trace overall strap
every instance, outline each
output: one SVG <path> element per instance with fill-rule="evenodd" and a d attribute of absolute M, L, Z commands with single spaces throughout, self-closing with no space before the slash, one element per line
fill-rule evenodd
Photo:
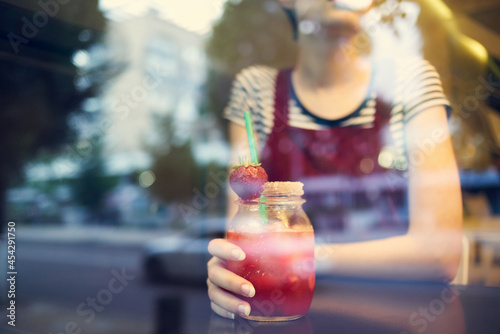
<path fill-rule="evenodd" d="M 275 92 L 274 120 L 274 128 L 279 130 L 288 127 L 289 100 L 290 92 L 290 80 L 291 68 L 285 69 L 279 71 L 276 79 Z"/>
<path fill-rule="evenodd" d="M 261 153 L 261 162 L 267 173 L 270 181 L 289 181 L 290 175 L 290 169 L 292 154 L 285 154 L 280 148 L 280 143 L 288 139 L 288 122 L 289 94 L 290 84 L 289 80 L 290 70 L 286 69 L 279 71 L 275 81 L 274 108 L 273 115 L 274 119 L 271 132 L 268 137 L 266 144 Z"/>

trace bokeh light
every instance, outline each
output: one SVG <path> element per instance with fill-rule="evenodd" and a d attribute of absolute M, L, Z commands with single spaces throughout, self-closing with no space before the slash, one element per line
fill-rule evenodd
<path fill-rule="evenodd" d="M 155 174 L 150 170 L 148 170 L 141 173 L 140 174 L 138 178 L 139 183 L 141 187 L 146 188 L 150 187 L 155 182 L 156 178 Z"/>

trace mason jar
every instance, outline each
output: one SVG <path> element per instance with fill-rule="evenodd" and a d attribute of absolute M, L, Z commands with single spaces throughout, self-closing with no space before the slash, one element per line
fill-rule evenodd
<path fill-rule="evenodd" d="M 247 319 L 259 321 L 284 321 L 298 319 L 308 312 L 312 301 L 315 283 L 314 252 L 314 232 L 310 221 L 302 207 L 303 184 L 299 182 L 268 182 L 264 186 L 261 198 L 251 201 L 240 201 L 238 212 L 228 225 L 227 234 L 227 239 L 242 248 L 246 255 L 244 261 L 228 261 L 228 269 L 252 283 L 255 289 L 255 296 L 251 298 L 237 296 L 249 302 L 251 309 L 250 316 L 241 316 Z"/>

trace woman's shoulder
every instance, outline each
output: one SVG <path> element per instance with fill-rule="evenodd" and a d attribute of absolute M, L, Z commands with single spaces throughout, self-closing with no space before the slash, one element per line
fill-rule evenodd
<path fill-rule="evenodd" d="M 396 70 L 396 84 L 397 88 L 396 93 L 396 99 L 403 109 L 406 123 L 407 122 L 422 111 L 438 106 L 444 106 L 449 113 L 451 110 L 450 103 L 444 93 L 440 76 L 435 67 L 428 61 L 421 57 L 408 57 L 399 59 L 394 62 Z"/>
<path fill-rule="evenodd" d="M 236 76 L 235 80 L 236 84 L 240 83 L 239 84 L 244 87 L 261 88 L 270 88 L 266 86 L 272 87 L 278 72 L 278 70 L 272 67 L 263 65 L 254 65 L 245 68 L 239 72 Z"/>
<path fill-rule="evenodd" d="M 278 70 L 270 66 L 258 65 L 253 65 L 245 68 L 238 73 L 234 80 L 229 102 L 225 109 L 225 117 L 237 123 L 243 124 L 243 110 L 248 109 L 252 112 L 255 122 L 262 118 L 269 119 L 273 112 L 273 101 L 275 82 Z"/>
<path fill-rule="evenodd" d="M 439 74 L 435 67 L 427 60 L 419 56 L 411 57 L 399 57 L 379 59 L 374 63 L 377 75 L 377 86 L 390 91 L 392 97 L 415 94 L 417 91 L 421 94 L 431 90 L 427 88 L 437 89 L 441 89 L 441 79 Z"/>
<path fill-rule="evenodd" d="M 393 72 L 395 76 L 410 75 L 415 73 L 419 73 L 423 70 L 429 71 L 436 72 L 436 68 L 427 60 L 420 56 L 413 56 L 409 57 L 408 56 L 404 57 L 378 58 L 373 60 L 375 67 L 379 73 L 385 76 L 389 72 Z"/>
<path fill-rule="evenodd" d="M 255 65 L 243 69 L 236 75 L 233 86 L 229 102 L 224 112 L 224 117 L 234 123 L 243 126 L 245 125 L 244 116 L 244 111 L 251 111 L 254 124 L 254 129 L 258 135 L 259 147 L 264 148 L 267 138 L 273 127 L 274 99 L 275 83 L 277 75 L 279 71 L 273 67 L 260 65 Z"/>
<path fill-rule="evenodd" d="M 435 67 L 427 60 L 421 57 L 404 57 L 406 58 L 395 59 L 394 64 L 396 74 L 398 78 L 402 84 L 413 85 L 418 84 L 418 82 L 427 78 L 431 77 L 435 77 L 439 79 L 439 75 Z"/>
<path fill-rule="evenodd" d="M 276 75 L 278 71 L 276 68 L 270 66 L 264 65 L 253 65 L 242 69 L 237 75 L 237 77 L 243 76 L 252 77 L 269 77 L 276 76 Z"/>

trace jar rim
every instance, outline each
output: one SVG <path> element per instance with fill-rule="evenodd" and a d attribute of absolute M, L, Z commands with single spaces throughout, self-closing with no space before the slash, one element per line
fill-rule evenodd
<path fill-rule="evenodd" d="M 265 197 L 274 196 L 301 196 L 305 194 L 303 188 L 304 184 L 302 182 L 294 181 L 278 181 L 276 182 L 266 182 L 263 186 L 263 190 L 261 195 Z"/>

